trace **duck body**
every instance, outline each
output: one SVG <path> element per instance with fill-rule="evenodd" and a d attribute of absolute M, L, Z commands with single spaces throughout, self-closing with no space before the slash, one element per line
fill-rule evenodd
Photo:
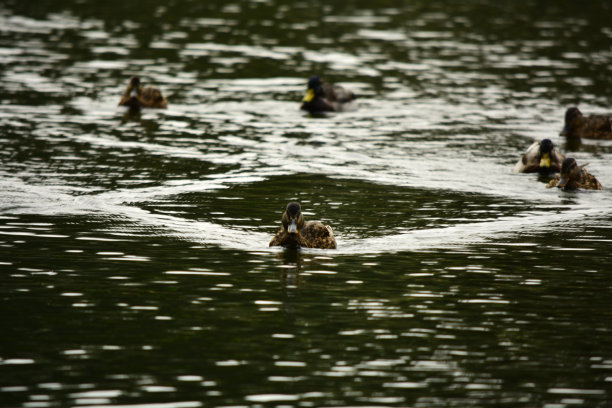
<path fill-rule="evenodd" d="M 300 204 L 296 202 L 290 202 L 282 216 L 282 225 L 270 242 L 269 246 L 281 246 L 287 248 L 308 248 L 337 249 L 336 241 L 331 227 L 318 221 L 305 221 L 302 213 Z"/>
<path fill-rule="evenodd" d="M 567 158 L 563 161 L 560 174 L 548 183 L 547 188 L 557 187 L 566 190 L 584 189 L 591 190 L 603 190 L 602 186 L 596 178 L 585 169 L 586 165 L 578 166 L 576 160 L 573 158 Z"/>
<path fill-rule="evenodd" d="M 313 113 L 335 112 L 344 110 L 347 104 L 354 100 L 356 97 L 354 93 L 338 85 L 323 83 L 318 76 L 314 76 L 309 79 L 308 84 L 307 92 L 302 101 L 301 109 Z"/>
<path fill-rule="evenodd" d="M 543 139 L 542 141 L 533 143 L 527 150 L 516 164 L 513 170 L 516 173 L 531 173 L 538 172 L 542 173 L 559 172 L 561 168 L 561 164 L 564 159 L 564 157 L 556 148 L 550 139 Z"/>
<path fill-rule="evenodd" d="M 612 125 L 609 117 L 602 115 L 590 115 L 585 117 L 578 108 L 572 107 L 567 109 L 565 116 L 565 125 L 560 135 L 572 138 L 606 139 L 612 139 Z"/>
<path fill-rule="evenodd" d="M 167 108 L 167 100 L 162 94 L 160 90 L 154 87 L 144 87 L 141 85 L 139 77 L 132 77 L 119 103 L 119 106 L 126 106 L 132 109 L 151 108 L 163 109 Z"/>

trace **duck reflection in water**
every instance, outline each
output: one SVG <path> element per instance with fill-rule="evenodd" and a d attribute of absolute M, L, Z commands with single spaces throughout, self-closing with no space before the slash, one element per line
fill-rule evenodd
<path fill-rule="evenodd" d="M 282 276 L 283 288 L 286 294 L 291 297 L 295 296 L 297 290 L 299 285 L 299 279 L 302 266 L 302 253 L 296 249 L 288 249 L 279 253 L 279 257 L 283 263 L 282 268 Z"/>
<path fill-rule="evenodd" d="M 313 76 L 308 80 L 307 92 L 302 101 L 301 109 L 313 113 L 335 112 L 345 110 L 350 110 L 352 107 L 351 103 L 356 97 L 354 93 L 338 85 L 323 83 L 321 79 L 317 76 Z"/>
<path fill-rule="evenodd" d="M 121 124 L 130 123 L 136 123 L 140 124 L 145 131 L 146 131 L 144 135 L 154 137 L 155 133 L 160 127 L 159 121 L 144 114 L 140 109 L 133 109 L 131 108 L 124 111 L 121 120 Z M 123 138 L 127 136 L 124 134 L 121 137 Z"/>
<path fill-rule="evenodd" d="M 527 150 L 516 164 L 513 171 L 516 173 L 529 173 L 538 172 L 542 173 L 559 172 L 561 168 L 561 164 L 564 159 L 564 157 L 557 149 L 551 140 L 546 138 L 538 142 L 534 142 Z"/>
<path fill-rule="evenodd" d="M 547 188 L 557 187 L 566 190 L 584 189 L 595 190 L 603 190 L 602 186 L 597 179 L 584 168 L 587 165 L 578 166 L 576 160 L 573 158 L 567 158 L 563 161 L 560 175 L 557 175 L 547 186 Z"/>
<path fill-rule="evenodd" d="M 119 106 L 126 106 L 133 110 L 137 110 L 143 108 L 154 108 L 163 109 L 167 108 L 167 100 L 162 94 L 160 90 L 154 87 L 144 87 L 141 85 L 140 78 L 134 75 L 131 79 L 119 103 Z"/>
<path fill-rule="evenodd" d="M 287 206 L 282 216 L 282 225 L 277 233 L 270 242 L 269 246 L 280 246 L 293 249 L 302 247 L 307 248 L 336 249 L 336 241 L 331 227 L 318 221 L 305 221 L 302 213 L 300 204 L 296 202 L 290 202 Z"/>
<path fill-rule="evenodd" d="M 570 138 L 608 139 L 612 139 L 612 125 L 609 117 L 602 115 L 590 115 L 585 117 L 577 107 L 572 107 L 567 109 L 565 116 L 565 125 L 560 135 Z"/>

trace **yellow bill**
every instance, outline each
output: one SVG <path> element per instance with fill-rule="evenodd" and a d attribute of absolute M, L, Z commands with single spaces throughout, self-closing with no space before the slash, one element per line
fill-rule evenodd
<path fill-rule="evenodd" d="M 550 168 L 551 166 L 551 161 L 549 153 L 546 153 L 542 155 L 539 166 L 542 168 Z"/>
<path fill-rule="evenodd" d="M 305 102 L 309 102 L 313 100 L 315 96 L 315 93 L 313 89 L 308 89 L 308 90 L 302 101 Z"/>

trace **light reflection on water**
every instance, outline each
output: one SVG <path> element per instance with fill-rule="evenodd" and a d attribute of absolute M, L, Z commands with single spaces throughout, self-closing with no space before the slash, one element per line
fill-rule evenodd
<path fill-rule="evenodd" d="M 542 4 L 507 5 L 418 3 L 402 6 L 285 3 L 273 2 L 205 4 L 177 1 L 152 6 L 149 15 L 129 3 L 74 8 L 70 1 L 32 7 L 12 2 L 0 9 L 0 128 L 0 244 L 1 296 L 5 333 L 0 344 L 0 406 L 101 406 L 191 407 L 206 406 L 525 406 L 606 406 L 611 372 L 608 283 L 610 228 L 609 191 L 567 193 L 545 188 L 546 176 L 511 174 L 512 166 L 533 140 L 548 137 L 595 173 L 605 188 L 612 184 L 610 141 L 569 142 L 558 136 L 566 106 L 576 104 L 588 113 L 609 113 L 610 32 L 602 5 Z M 287 251 L 267 246 L 288 200 L 300 200 L 307 217 L 332 224 L 338 239 L 338 250 Z M 356 111 L 313 118 L 297 110 L 308 76 L 315 72 L 353 89 L 359 96 Z M 115 106 L 130 74 L 160 86 L 171 102 L 168 110 L 131 113 Z"/>

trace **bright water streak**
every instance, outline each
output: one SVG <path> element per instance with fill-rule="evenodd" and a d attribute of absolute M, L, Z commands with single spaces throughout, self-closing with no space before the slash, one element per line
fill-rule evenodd
<path fill-rule="evenodd" d="M 531 142 L 547 137 L 594 173 L 605 187 L 612 186 L 612 144 L 608 141 L 570 142 L 558 136 L 565 108 L 577 104 L 586 113 L 610 113 L 609 63 L 612 58 L 608 3 L 545 2 L 510 5 L 415 3 L 411 5 L 269 2 L 152 2 L 146 11 L 134 2 L 56 2 L 50 5 L 10 2 L 0 7 L 0 144 L 0 224 L 3 326 L 6 332 L 0 344 L 0 405 L 9 407 L 98 406 L 188 407 L 205 406 L 608 406 L 612 366 L 609 300 L 610 191 L 568 193 L 545 188 L 546 176 L 511 174 L 512 166 Z M 300 200 L 307 218 L 332 224 L 338 240 L 338 250 L 285 251 L 267 246 L 288 200 Z M 307 77 L 315 72 L 358 93 L 357 110 L 313 118 L 298 110 Z M 131 114 L 116 105 L 130 74 L 159 86 L 170 100 L 169 109 Z"/>

